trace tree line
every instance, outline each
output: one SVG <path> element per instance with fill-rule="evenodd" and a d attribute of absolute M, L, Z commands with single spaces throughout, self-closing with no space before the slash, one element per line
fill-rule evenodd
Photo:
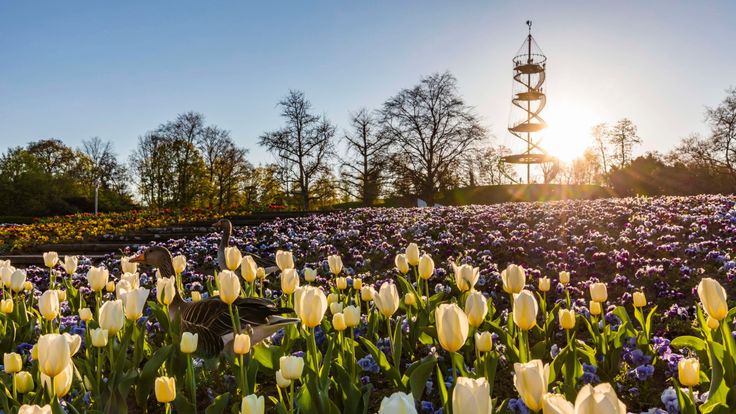
<path fill-rule="evenodd" d="M 273 155 L 275 162 L 254 164 L 248 159 L 248 150 L 236 144 L 229 130 L 207 123 L 203 113 L 185 112 L 139 136 L 137 146 L 126 162 L 121 161 L 110 143 L 96 137 L 83 141 L 81 148 L 72 148 L 57 139 L 36 140 L 23 147 L 9 148 L 0 158 L 0 206 L 6 215 L 48 215 L 92 211 L 95 190 L 99 191 L 100 211 L 117 211 L 143 206 L 154 208 L 177 208 L 196 207 L 257 210 L 280 208 L 311 210 L 342 203 L 370 206 L 382 199 L 421 198 L 432 204 L 440 192 L 459 188 L 520 182 L 514 169 L 500 160 L 512 150 L 493 143 L 493 137 L 458 91 L 456 78 L 449 72 L 432 74 L 421 79 L 416 85 L 400 90 L 375 109 L 362 108 L 350 114 L 349 124 L 342 130 L 326 116 L 317 111 L 302 91 L 290 90 L 278 103 L 283 125 L 260 135 L 257 143 Z M 606 185 L 621 195 L 646 194 L 690 194 L 706 192 L 733 192 L 736 187 L 736 88 L 730 88 L 721 104 L 705 110 L 705 119 L 710 129 L 709 135 L 688 135 L 668 154 L 650 153 L 634 158 L 634 147 L 642 142 L 635 124 L 626 117 L 612 124 L 598 124 L 591 129 L 591 145 L 579 158 L 567 163 L 552 162 L 542 165 L 541 183 Z"/>

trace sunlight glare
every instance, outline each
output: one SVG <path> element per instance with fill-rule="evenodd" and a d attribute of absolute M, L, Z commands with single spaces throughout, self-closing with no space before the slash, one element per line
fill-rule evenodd
<path fill-rule="evenodd" d="M 548 125 L 546 129 L 539 135 L 542 139 L 542 146 L 552 155 L 564 162 L 569 162 L 581 156 L 587 148 L 593 145 L 591 130 L 593 126 L 602 121 L 598 116 L 589 109 L 575 104 L 559 101 L 546 107 L 542 114 Z"/>

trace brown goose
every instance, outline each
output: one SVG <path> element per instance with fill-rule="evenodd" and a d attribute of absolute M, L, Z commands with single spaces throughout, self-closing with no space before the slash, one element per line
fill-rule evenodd
<path fill-rule="evenodd" d="M 220 229 L 222 232 L 222 236 L 218 248 L 217 259 L 217 263 L 220 270 L 224 270 L 227 269 L 225 255 L 225 248 L 229 246 L 232 233 L 232 224 L 230 220 L 223 218 L 214 223 L 213 227 Z M 258 266 L 263 267 L 267 275 L 275 272 L 278 268 L 275 263 L 275 262 L 267 260 L 253 253 L 248 253 L 254 259 Z"/>
<path fill-rule="evenodd" d="M 234 333 L 228 305 L 221 301 L 219 297 L 212 297 L 195 303 L 184 301 L 177 290 L 169 307 L 169 317 L 173 320 L 178 317 L 180 321 L 182 332 L 198 333 L 199 342 L 198 351 L 203 354 L 210 356 L 217 355 L 227 347 L 231 349 Z M 292 309 L 279 306 L 268 300 L 260 298 L 238 298 L 232 305 L 238 309 L 243 332 L 250 333 L 252 346 L 270 336 L 286 325 L 297 323 L 300 319 L 283 317 L 279 314 L 294 312 Z M 157 267 L 162 277 L 174 277 L 174 271 L 171 254 L 166 248 L 158 246 L 152 246 L 129 261 Z"/>

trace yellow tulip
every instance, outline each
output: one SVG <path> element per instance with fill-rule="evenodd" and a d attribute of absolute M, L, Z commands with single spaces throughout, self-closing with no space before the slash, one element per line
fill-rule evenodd
<path fill-rule="evenodd" d="M 38 303 L 39 311 L 45 320 L 50 321 L 54 320 L 58 316 L 60 309 L 58 294 L 57 290 L 46 290 L 41 296 Z"/>
<path fill-rule="evenodd" d="M 125 317 L 129 320 L 136 321 L 143 316 L 143 309 L 149 296 L 150 290 L 143 288 L 139 288 L 131 290 L 123 296 Z"/>
<path fill-rule="evenodd" d="M 647 305 L 647 301 L 644 292 L 634 292 L 633 295 L 633 303 L 634 307 L 641 308 L 646 306 Z"/>
<path fill-rule="evenodd" d="M 347 287 L 347 279 L 344 277 L 337 277 L 335 280 L 336 285 L 337 289 L 341 290 L 345 290 Z"/>
<path fill-rule="evenodd" d="M 99 292 L 104 289 L 105 289 L 107 284 L 108 284 L 109 272 L 106 268 L 92 266 L 87 273 L 87 279 L 91 290 L 95 292 Z"/>
<path fill-rule="evenodd" d="M 397 269 L 398 269 L 400 273 L 405 274 L 409 272 L 409 265 L 408 260 L 406 254 L 397 254 L 395 257 L 395 265 Z"/>
<path fill-rule="evenodd" d="M 4 353 L 4 371 L 9 374 L 13 374 L 18 372 L 22 370 L 23 364 L 20 354 L 14 353 Z"/>
<path fill-rule="evenodd" d="M 18 293 L 24 290 L 27 276 L 26 272 L 22 270 L 18 269 L 11 274 L 11 278 L 10 287 L 14 293 Z"/>
<path fill-rule="evenodd" d="M 480 333 L 476 332 L 475 337 L 475 347 L 478 352 L 489 352 L 492 350 L 493 346 L 492 334 L 488 331 Z"/>
<path fill-rule="evenodd" d="M 176 399 L 176 387 L 175 378 L 162 376 L 157 378 L 156 377 L 154 390 L 157 401 L 161 403 L 170 403 Z"/>
<path fill-rule="evenodd" d="M 78 264 L 78 257 L 76 256 L 64 256 L 64 261 L 62 265 L 62 266 L 68 275 L 73 275 L 76 271 Z"/>
<path fill-rule="evenodd" d="M 602 303 L 607 301 L 607 287 L 605 283 L 598 282 L 600 283 L 594 283 L 589 286 L 590 293 L 591 299 L 597 302 Z"/>
<path fill-rule="evenodd" d="M 487 300 L 481 292 L 473 291 L 466 297 L 465 312 L 467 314 L 470 325 L 477 328 L 483 323 L 488 312 L 488 307 Z"/>
<path fill-rule="evenodd" d="M 458 288 L 462 292 L 472 290 L 476 284 L 479 278 L 479 268 L 475 266 L 475 268 L 468 264 L 464 264 L 460 266 L 456 266 L 454 263 L 452 264 L 455 278 L 455 282 Z"/>
<path fill-rule="evenodd" d="M 243 355 L 248 354 L 251 348 L 251 343 L 250 336 L 246 334 L 236 334 L 233 343 L 233 347 L 235 354 L 239 355 Z"/>
<path fill-rule="evenodd" d="M 183 255 L 178 255 L 172 258 L 172 262 L 174 269 L 175 274 L 179 275 L 185 271 L 187 264 L 187 258 Z"/>
<path fill-rule="evenodd" d="M 90 330 L 90 334 L 93 346 L 99 348 L 103 348 L 107 346 L 109 333 L 106 329 L 98 328 Z"/>
<path fill-rule="evenodd" d="M 330 305 L 337 302 L 339 298 L 337 294 L 335 293 L 331 293 L 327 295 L 327 303 Z"/>
<path fill-rule="evenodd" d="M 99 322 L 100 327 L 108 331 L 110 336 L 115 336 L 119 330 L 123 328 L 125 321 L 125 315 L 123 309 L 123 305 L 121 300 L 115 300 L 111 301 L 108 301 L 103 304 L 100 309 Z"/>
<path fill-rule="evenodd" d="M 570 283 L 570 272 L 566 271 L 563 271 L 559 272 L 559 283 L 563 285 L 566 285 Z"/>
<path fill-rule="evenodd" d="M 299 276 L 295 269 L 285 269 L 281 274 L 281 286 L 283 293 L 288 295 L 293 293 L 300 285 L 299 280 Z"/>
<path fill-rule="evenodd" d="M 348 328 L 345 321 L 345 317 L 343 313 L 335 313 L 333 316 L 332 320 L 333 328 L 337 331 L 343 331 Z"/>
<path fill-rule="evenodd" d="M 624 403 L 619 400 L 612 386 L 608 383 L 603 383 L 594 387 L 589 384 L 585 385 L 578 393 L 575 403 L 575 414 L 598 414 L 602 413 L 611 414 L 626 414 L 626 407 Z"/>
<path fill-rule="evenodd" d="M 288 269 L 292 269 L 295 267 L 292 253 L 290 251 L 286 251 L 278 250 L 275 256 L 275 260 L 278 267 L 281 271 Z"/>
<path fill-rule="evenodd" d="M 708 316 L 707 319 L 707 326 L 712 330 L 714 330 L 718 328 L 720 324 L 720 322 L 716 319 L 710 316 Z"/>
<path fill-rule="evenodd" d="M 196 352 L 198 344 L 198 334 L 196 333 L 193 334 L 189 332 L 184 332 L 181 337 L 180 344 L 180 350 L 182 353 L 189 354 Z"/>
<path fill-rule="evenodd" d="M 261 280 L 265 280 L 266 277 L 266 273 L 264 268 L 262 267 L 258 267 L 256 273 L 257 278 Z"/>
<path fill-rule="evenodd" d="M 343 267 L 343 263 L 341 257 L 338 255 L 331 255 L 327 258 L 328 262 L 328 266 L 331 272 L 335 275 L 337 275 L 342 271 Z"/>
<path fill-rule="evenodd" d="M 574 310 L 570 309 L 571 310 L 565 309 L 560 309 L 558 313 L 561 328 L 567 330 L 571 330 L 575 328 L 576 324 L 576 316 Z"/>
<path fill-rule="evenodd" d="M 400 301 L 397 288 L 393 283 L 385 282 L 380 288 L 377 294 L 375 294 L 373 299 L 378 310 L 386 317 L 391 317 L 399 307 Z"/>
<path fill-rule="evenodd" d="M 455 304 L 441 304 L 435 311 L 437 334 L 440 343 L 443 348 L 449 352 L 456 352 L 463 346 L 467 338 L 469 329 L 469 324 L 467 315 Z"/>
<path fill-rule="evenodd" d="M 301 378 L 304 366 L 304 359 L 300 357 L 290 355 L 280 357 L 279 364 L 282 374 L 285 379 L 294 380 Z"/>
<path fill-rule="evenodd" d="M 201 294 L 199 291 L 192 291 L 191 294 L 191 299 L 193 303 L 199 302 L 202 299 Z"/>
<path fill-rule="evenodd" d="M 551 286 L 551 282 L 549 278 L 547 277 L 543 277 L 538 280 L 538 290 L 542 292 L 547 292 L 550 290 Z"/>
<path fill-rule="evenodd" d="M 61 398 L 67 394 L 70 391 L 74 374 L 74 367 L 70 362 L 60 373 L 52 377 L 42 373 L 40 377 L 41 383 L 45 389 L 51 390 L 51 382 L 53 379 L 53 389 L 57 397 Z"/>
<path fill-rule="evenodd" d="M 175 296 L 176 290 L 175 283 L 175 279 L 172 277 L 168 278 L 164 277 L 160 277 L 156 282 L 156 298 L 159 303 L 167 305 L 171 304 Z"/>
<path fill-rule="evenodd" d="M 407 247 L 405 252 L 406 258 L 408 263 L 413 266 L 418 266 L 420 258 L 420 254 L 418 246 L 416 243 L 410 243 Z"/>
<path fill-rule="evenodd" d="M 590 301 L 589 310 L 591 315 L 597 316 L 601 314 L 602 312 L 602 308 L 601 303 L 594 301 Z"/>
<path fill-rule="evenodd" d="M 38 347 L 39 349 L 38 343 L 37 343 L 33 345 L 31 349 L 31 358 L 33 361 L 37 361 L 38 359 Z"/>
<path fill-rule="evenodd" d="M 416 301 L 416 296 L 412 293 L 407 293 L 404 298 L 404 303 L 408 306 L 412 306 L 416 304 L 417 300 Z"/>
<path fill-rule="evenodd" d="M 54 377 L 62 372 L 65 368 L 71 364 L 71 355 L 69 343 L 63 335 L 57 334 L 46 334 L 39 337 L 37 351 L 40 371 L 50 377 Z"/>
<path fill-rule="evenodd" d="M 245 255 L 241 263 L 241 275 L 246 282 L 250 283 L 254 282 L 257 277 L 257 268 L 258 268 L 257 264 L 251 255 Z"/>
<path fill-rule="evenodd" d="M 46 267 L 50 268 L 54 267 L 58 263 L 59 257 L 57 252 L 51 251 L 49 252 L 43 253 L 43 257 L 44 263 Z"/>
<path fill-rule="evenodd" d="M 115 283 L 112 281 L 108 281 L 105 286 L 105 290 L 109 293 L 111 293 L 115 291 L 116 287 Z"/>
<path fill-rule="evenodd" d="M 3 313 L 8 314 L 12 313 L 14 308 L 14 304 L 13 299 L 4 299 L 0 301 L 0 309 Z"/>
<path fill-rule="evenodd" d="M 264 414 L 265 410 L 265 401 L 263 396 L 256 396 L 254 393 L 243 398 L 241 404 L 241 409 L 240 414 Z"/>
<path fill-rule="evenodd" d="M 538 304 L 536 299 L 532 293 L 526 290 L 523 290 L 519 293 L 514 295 L 513 310 L 513 321 L 521 330 L 526 331 L 532 329 L 536 324 L 536 319 L 538 311 Z"/>
<path fill-rule="evenodd" d="M 330 313 L 334 314 L 341 313 L 343 310 L 343 304 L 338 302 L 333 302 L 329 304 Z"/>
<path fill-rule="evenodd" d="M 25 394 L 33 390 L 35 385 L 32 375 L 26 371 L 21 371 L 16 374 L 14 379 L 15 383 L 15 388 L 18 393 Z"/>
<path fill-rule="evenodd" d="M 395 392 L 388 397 L 384 397 L 379 408 L 378 414 L 417 414 L 415 406 L 415 401 L 411 393 Z"/>
<path fill-rule="evenodd" d="M 701 302 L 707 314 L 715 319 L 719 321 L 723 320 L 727 315 L 729 310 L 727 303 L 727 297 L 726 292 L 719 282 L 711 278 L 703 278 L 698 285 L 697 291 Z"/>
<path fill-rule="evenodd" d="M 424 280 L 428 280 L 433 275 L 435 267 L 434 263 L 431 257 L 427 254 L 423 254 L 419 259 L 418 268 L 418 273 L 420 278 Z"/>
<path fill-rule="evenodd" d="M 317 271 L 314 269 L 305 266 L 304 271 L 304 277 L 305 281 L 310 282 L 314 282 L 316 279 L 317 275 Z"/>
<path fill-rule="evenodd" d="M 6 288 L 10 288 L 11 284 L 11 277 L 12 273 L 16 270 L 14 267 L 6 263 L 5 265 L 0 267 L 0 279 L 2 279 L 3 285 Z"/>
<path fill-rule="evenodd" d="M 52 410 L 50 405 L 41 406 L 35 405 L 26 405 L 21 406 L 17 414 L 51 414 Z"/>
<path fill-rule="evenodd" d="M 360 278 L 353 278 L 353 286 L 352 284 L 353 289 L 358 290 L 360 290 L 362 287 L 362 279 Z"/>
<path fill-rule="evenodd" d="M 313 286 L 304 286 L 298 288 L 294 294 L 294 308 L 295 312 L 303 324 L 309 328 L 314 328 L 320 324 L 327 309 L 327 298 L 322 290 Z"/>
<path fill-rule="evenodd" d="M 281 388 L 288 388 L 291 384 L 291 380 L 284 378 L 283 375 L 280 370 L 277 370 L 275 375 L 276 379 L 277 386 Z"/>
<path fill-rule="evenodd" d="M 138 263 L 130 261 L 131 257 L 122 257 L 121 260 L 121 269 L 123 273 L 136 273 L 138 268 Z"/>
<path fill-rule="evenodd" d="M 375 289 L 371 286 L 363 286 L 360 291 L 361 293 L 361 300 L 368 302 L 373 300 L 376 294 Z"/>
<path fill-rule="evenodd" d="M 361 320 L 361 313 L 360 308 L 355 306 L 351 305 L 343 309 L 344 316 L 347 327 L 351 328 L 355 327 L 359 325 Z"/>
<path fill-rule="evenodd" d="M 549 365 L 544 365 L 541 360 L 536 359 L 526 363 L 514 363 L 514 369 L 515 373 L 514 380 L 515 387 L 525 405 L 532 411 L 540 411 L 542 408 L 542 398 L 547 392 L 547 388 L 549 373 Z"/>
<path fill-rule="evenodd" d="M 240 265 L 242 259 L 242 255 L 240 251 L 237 247 L 232 246 L 230 247 L 226 247 L 224 252 L 225 256 L 226 266 L 230 271 L 235 271 Z"/>
<path fill-rule="evenodd" d="M 241 292 L 241 287 L 240 280 L 234 272 L 225 269 L 218 274 L 219 282 L 219 296 L 221 301 L 227 304 L 232 304 L 239 296 Z"/>
<path fill-rule="evenodd" d="M 678 378 L 681 385 L 688 387 L 697 386 L 700 382 L 700 371 L 699 360 L 696 358 L 684 358 L 679 361 L 678 366 Z"/>
<path fill-rule="evenodd" d="M 490 395 L 490 385 L 485 378 L 472 379 L 465 377 L 458 377 L 452 393 L 452 407 L 453 413 L 465 413 L 488 414 L 493 414 L 492 403 Z"/>
<path fill-rule="evenodd" d="M 66 291 L 64 290 L 57 289 L 56 291 L 59 302 L 63 302 L 66 301 Z"/>
<path fill-rule="evenodd" d="M 566 400 L 564 396 L 559 394 L 548 393 L 543 396 L 543 414 L 574 414 L 574 407 L 572 403 Z"/>
<path fill-rule="evenodd" d="M 524 288 L 526 281 L 526 276 L 524 267 L 513 264 L 509 264 L 501 273 L 503 289 L 506 293 L 513 294 L 521 292 Z"/>
<path fill-rule="evenodd" d="M 125 281 L 129 284 L 130 288 L 131 289 L 135 289 L 140 287 L 140 278 L 138 273 L 122 273 L 124 274 L 120 276 L 120 282 Z"/>

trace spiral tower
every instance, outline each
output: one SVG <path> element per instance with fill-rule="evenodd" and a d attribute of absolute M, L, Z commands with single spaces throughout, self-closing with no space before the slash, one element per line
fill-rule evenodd
<path fill-rule="evenodd" d="M 525 164 L 527 172 L 527 183 L 531 183 L 531 165 L 554 161 L 554 157 L 550 156 L 540 145 L 540 140 L 535 136 L 548 125 L 540 115 L 546 104 L 546 96 L 544 92 L 544 84 L 546 76 L 546 58 L 532 36 L 531 31 L 532 22 L 527 20 L 528 35 L 521 47 L 513 59 L 513 86 L 512 105 L 508 128 L 509 132 L 523 141 L 526 145 L 525 151 L 521 153 L 503 157 L 502 162 L 513 164 Z"/>

